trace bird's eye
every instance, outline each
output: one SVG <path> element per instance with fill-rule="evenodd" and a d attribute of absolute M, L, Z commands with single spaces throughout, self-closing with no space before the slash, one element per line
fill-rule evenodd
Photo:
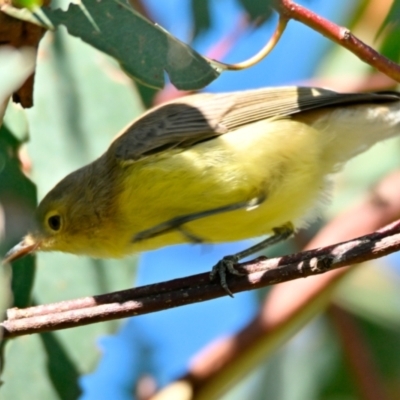
<path fill-rule="evenodd" d="M 61 216 L 59 215 L 53 215 L 49 217 L 48 216 L 47 222 L 49 227 L 54 231 L 58 231 L 61 227 Z"/>

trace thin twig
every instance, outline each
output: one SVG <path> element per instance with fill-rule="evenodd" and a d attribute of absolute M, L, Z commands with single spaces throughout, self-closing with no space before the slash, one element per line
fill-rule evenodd
<path fill-rule="evenodd" d="M 339 26 L 290 0 L 275 0 L 274 7 L 280 15 L 290 19 L 294 19 L 306 25 L 349 50 L 359 58 L 373 67 L 389 76 L 400 83 L 400 65 L 385 57 L 369 46 L 364 43 L 352 34 L 349 29 Z"/>
<path fill-rule="evenodd" d="M 29 316 L 23 317 L 23 313 L 14 310 L 11 314 L 11 318 L 1 324 L 4 330 L 4 337 L 8 337 L 80 326 L 92 323 L 139 315 L 212 299 L 227 295 L 218 282 L 210 282 L 208 273 L 204 273 L 170 281 L 98 296 L 44 306 L 33 307 L 24 312 Z M 228 283 L 232 292 L 236 293 L 313 275 L 317 275 L 340 267 L 381 257 L 400 249 L 400 220 L 383 229 L 362 237 L 346 242 L 273 259 L 260 259 L 247 263 L 239 265 L 238 269 L 246 273 L 246 276 L 231 276 Z"/>
<path fill-rule="evenodd" d="M 233 64 L 229 64 L 221 62 L 222 61 L 213 60 L 212 59 L 213 63 L 217 63 L 222 69 L 227 70 L 241 70 L 246 69 L 253 66 L 259 62 L 267 56 L 273 49 L 279 41 L 288 23 L 288 19 L 284 15 L 280 15 L 279 19 L 278 24 L 271 38 L 267 43 L 257 54 L 246 60 L 242 62 Z"/>

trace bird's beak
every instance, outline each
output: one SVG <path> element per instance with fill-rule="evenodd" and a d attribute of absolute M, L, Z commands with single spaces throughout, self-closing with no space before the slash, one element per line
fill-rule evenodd
<path fill-rule="evenodd" d="M 24 238 L 21 242 L 16 245 L 10 250 L 7 252 L 3 260 L 2 259 L 2 264 L 11 262 L 21 258 L 33 252 L 39 247 L 40 243 L 39 241 L 33 240 L 28 234 L 28 236 Z"/>

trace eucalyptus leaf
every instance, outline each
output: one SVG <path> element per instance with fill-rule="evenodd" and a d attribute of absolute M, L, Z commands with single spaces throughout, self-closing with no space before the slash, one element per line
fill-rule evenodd
<path fill-rule="evenodd" d="M 385 29 L 393 30 L 394 29 L 399 29 L 400 27 L 400 1 L 396 0 L 392 2 L 392 5 L 388 13 L 385 18 L 376 35 L 376 39 L 377 38 L 382 34 Z"/>
<path fill-rule="evenodd" d="M 128 1 L 121 0 L 85 0 L 78 4 L 70 4 L 67 11 L 59 9 L 54 10 L 43 6 L 42 11 L 54 26 L 65 25 L 71 35 L 78 37 L 87 43 L 115 58 L 127 73 L 142 83 L 157 88 L 162 88 L 165 82 L 164 71 L 168 74 L 172 83 L 180 90 L 196 90 L 205 86 L 219 76 L 219 72 L 211 65 L 209 60 L 205 59 L 187 45 L 178 40 L 161 27 L 149 21 L 131 7 Z"/>
<path fill-rule="evenodd" d="M 19 88 L 29 75 L 33 72 L 35 64 L 35 52 L 33 48 L 27 47 L 18 50 L 14 48 L 6 46 L 0 46 L 0 105 L 2 105 L 13 92 Z"/>
<path fill-rule="evenodd" d="M 273 9 L 272 6 L 273 0 L 256 1 L 250 0 L 239 0 L 242 6 L 246 11 L 251 19 L 260 21 L 264 22 L 269 19 L 272 14 Z"/>
<path fill-rule="evenodd" d="M 211 22 L 210 7 L 209 0 L 191 0 L 191 7 L 194 29 L 193 36 L 195 37 L 202 33 L 203 31 L 207 31 L 211 26 Z"/>

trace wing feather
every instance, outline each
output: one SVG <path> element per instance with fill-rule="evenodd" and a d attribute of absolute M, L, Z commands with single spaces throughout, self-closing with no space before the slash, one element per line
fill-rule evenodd
<path fill-rule="evenodd" d="M 203 93 L 185 97 L 159 106 L 149 111 L 126 128 L 122 134 L 115 140 L 113 147 L 116 157 L 122 161 L 136 161 L 144 157 L 176 147 L 187 147 L 236 129 L 244 125 L 261 120 L 276 117 L 285 117 L 302 112 L 335 105 L 339 105 L 400 100 L 400 94 L 395 92 L 377 93 L 339 93 L 325 89 L 309 87 L 278 87 L 228 93 L 212 94 Z"/>

